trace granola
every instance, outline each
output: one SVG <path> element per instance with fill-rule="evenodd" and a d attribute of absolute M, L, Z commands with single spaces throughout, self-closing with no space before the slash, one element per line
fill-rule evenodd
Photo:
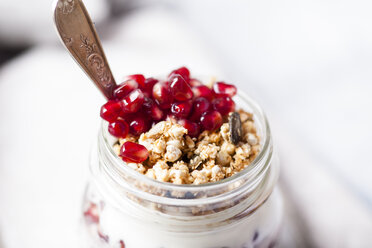
<path fill-rule="evenodd" d="M 201 184 L 211 182 L 215 182 L 231 176 L 246 168 L 256 157 L 260 150 L 259 140 L 253 119 L 253 115 L 243 110 L 238 110 L 241 123 L 241 140 L 238 142 L 232 142 L 231 137 L 230 123 L 226 119 L 222 126 L 214 131 L 204 131 L 196 138 L 192 138 L 186 134 L 189 131 L 175 121 L 169 120 L 159 122 L 155 125 L 147 132 L 142 134 L 138 137 L 132 136 L 128 136 L 124 139 L 120 138 L 114 146 L 114 150 L 119 156 L 120 152 L 120 146 L 127 141 L 135 142 L 144 146 L 149 151 L 149 156 L 147 160 L 142 163 L 128 163 L 129 166 L 142 174 L 159 181 L 177 184 Z"/>

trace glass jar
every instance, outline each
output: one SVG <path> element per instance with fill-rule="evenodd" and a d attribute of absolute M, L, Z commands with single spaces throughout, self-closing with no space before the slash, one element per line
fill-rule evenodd
<path fill-rule="evenodd" d="M 259 154 L 249 166 L 233 176 L 217 182 L 198 185 L 178 185 L 156 181 L 135 171 L 125 164 L 114 152 L 112 148 L 116 141 L 107 131 L 107 124 L 103 123 L 98 137 L 98 141 L 93 150 L 90 163 L 91 177 L 86 190 L 83 207 L 83 215 L 84 247 L 155 248 L 223 248 L 274 247 L 276 237 L 278 233 L 282 216 L 282 202 L 280 193 L 276 186 L 278 175 L 278 158 L 274 155 L 272 139 L 269 126 L 266 118 L 260 107 L 243 93 L 239 93 L 234 99 L 238 107 L 254 114 L 254 119 L 260 140 L 261 150 Z"/>

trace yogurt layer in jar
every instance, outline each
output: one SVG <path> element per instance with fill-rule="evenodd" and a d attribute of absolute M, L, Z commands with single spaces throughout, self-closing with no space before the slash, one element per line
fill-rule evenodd
<path fill-rule="evenodd" d="M 171 128 L 178 128 L 177 120 L 170 118 L 155 125 L 147 132 L 136 138 L 131 137 L 123 139 L 114 138 L 108 131 L 108 123 L 103 122 L 98 138 L 91 155 L 90 168 L 91 176 L 84 196 L 82 226 L 84 247 L 153 248 L 225 248 L 274 247 L 282 219 L 282 201 L 280 191 L 276 185 L 279 167 L 267 119 L 260 107 L 241 91 L 233 98 L 237 108 L 241 109 L 239 122 L 243 125 L 246 120 L 243 113 L 248 113 L 248 117 L 253 124 L 257 140 L 243 130 L 242 136 L 247 136 L 238 143 L 227 165 L 220 154 L 226 147 L 220 147 L 215 155 L 203 155 L 201 144 L 213 148 L 213 146 L 204 142 L 211 136 L 215 145 L 226 143 L 217 139 L 233 139 L 231 126 L 235 124 L 231 120 L 231 114 L 217 130 L 203 132 L 192 138 L 182 134 L 181 147 L 182 153 L 174 158 L 166 153 L 174 150 L 167 147 L 176 143 L 172 137 L 162 133 L 150 142 L 145 142 L 155 127 L 167 125 Z M 127 141 L 136 142 L 146 147 L 150 155 L 145 162 L 137 163 L 126 162 L 122 160 L 120 148 Z M 164 139 L 165 147 L 161 156 L 157 158 L 153 150 L 160 139 Z M 244 147 L 249 153 L 244 161 L 248 161 L 244 167 L 238 168 L 239 152 L 243 153 Z M 230 129 L 229 137 L 224 136 L 224 129 Z M 167 158 L 164 163 L 162 156 Z M 182 170 L 187 165 L 188 170 Z M 193 145 L 186 145 L 192 141 Z M 224 162 L 224 166 L 218 165 Z"/>

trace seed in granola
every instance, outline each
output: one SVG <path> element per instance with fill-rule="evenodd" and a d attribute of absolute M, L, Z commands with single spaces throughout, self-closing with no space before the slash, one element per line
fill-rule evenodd
<path fill-rule="evenodd" d="M 172 139 L 170 140 L 165 144 L 170 145 L 171 145 L 176 147 L 180 149 L 184 146 L 183 145 L 180 140 L 176 139 Z"/>
<path fill-rule="evenodd" d="M 252 146 L 256 145 L 258 142 L 257 138 L 256 137 L 253 133 L 249 133 L 246 135 L 246 139 L 248 143 Z"/>
<path fill-rule="evenodd" d="M 195 170 L 196 169 L 197 169 L 202 162 L 202 158 L 199 156 L 195 155 L 190 161 L 190 165 L 191 169 Z"/>
<path fill-rule="evenodd" d="M 160 154 L 161 154 L 165 151 L 166 147 L 166 143 L 163 139 L 160 139 L 156 140 L 153 144 L 153 152 Z"/>
<path fill-rule="evenodd" d="M 220 166 L 225 166 L 230 164 L 231 160 L 231 156 L 225 151 L 222 151 L 222 150 L 218 152 L 216 159 L 217 164 L 222 165 Z"/>
<path fill-rule="evenodd" d="M 239 143 L 242 137 L 242 128 L 241 124 L 240 115 L 238 112 L 231 112 L 229 116 L 230 135 L 230 138 L 233 144 L 235 144 L 235 145 Z"/>
<path fill-rule="evenodd" d="M 227 152 L 229 155 L 233 155 L 235 152 L 235 147 L 236 149 L 235 145 L 232 144 L 226 141 L 222 143 L 221 150 Z"/>
<path fill-rule="evenodd" d="M 173 145 L 167 145 L 166 150 L 167 151 L 164 156 L 165 159 L 170 162 L 173 162 L 177 160 L 181 157 L 182 153 L 181 150 Z"/>

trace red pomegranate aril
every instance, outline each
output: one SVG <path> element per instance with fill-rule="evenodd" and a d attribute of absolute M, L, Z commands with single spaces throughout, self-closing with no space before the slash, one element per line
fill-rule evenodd
<path fill-rule="evenodd" d="M 224 116 L 231 112 L 235 110 L 235 103 L 230 97 L 226 96 L 222 96 L 222 97 L 215 98 L 212 102 L 213 108 L 219 112 L 220 112 L 222 116 Z"/>
<path fill-rule="evenodd" d="M 181 76 L 177 75 L 173 77 L 173 78 L 170 85 L 170 90 L 175 100 L 181 101 L 185 101 L 191 99 L 193 96 L 193 92 L 191 88 L 187 83 Z"/>
<path fill-rule="evenodd" d="M 116 137 L 121 138 L 125 138 L 127 135 L 129 130 L 129 126 L 128 125 L 124 120 L 119 118 L 119 119 L 116 120 L 110 123 L 109 122 L 108 130 L 110 134 Z"/>
<path fill-rule="evenodd" d="M 190 101 L 184 101 L 186 102 L 181 102 L 173 103 L 171 107 L 171 113 L 175 115 L 178 118 L 187 118 L 192 108 L 192 102 Z"/>
<path fill-rule="evenodd" d="M 164 113 L 159 107 L 156 103 L 154 103 L 150 110 L 150 115 L 153 120 L 158 121 L 162 119 L 163 119 L 164 115 Z"/>
<path fill-rule="evenodd" d="M 138 111 L 141 107 L 144 101 L 144 96 L 141 90 L 139 89 L 137 89 L 133 91 L 127 96 L 122 100 L 122 108 L 125 114 L 126 113 L 133 113 Z"/>
<path fill-rule="evenodd" d="M 224 95 L 226 96 L 233 97 L 237 92 L 237 88 L 233 85 L 222 82 L 215 82 L 213 86 L 213 90 L 216 96 Z"/>
<path fill-rule="evenodd" d="M 202 97 L 198 97 L 194 99 L 192 110 L 192 113 L 189 119 L 195 122 L 197 122 L 199 121 L 202 114 L 209 110 L 210 106 L 210 103 L 206 98 Z"/>
<path fill-rule="evenodd" d="M 190 81 L 190 74 L 189 70 L 185 67 L 181 67 L 177 69 L 172 71 L 168 77 L 169 81 L 172 81 L 173 77 L 177 75 L 177 74 L 181 76 L 187 83 Z"/>
<path fill-rule="evenodd" d="M 163 109 L 169 109 L 173 100 L 170 90 L 167 83 L 165 82 L 159 82 L 154 85 L 152 93 L 153 98 L 162 110 Z"/>
<path fill-rule="evenodd" d="M 132 80 L 128 80 L 118 85 L 115 89 L 113 94 L 114 94 L 115 99 L 120 100 L 127 96 L 130 93 L 134 90 L 138 88 L 138 84 L 136 81 Z"/>
<path fill-rule="evenodd" d="M 162 119 L 164 115 L 164 113 L 155 102 L 151 99 L 147 97 L 146 96 L 143 105 L 144 112 L 151 117 L 152 120 L 158 121 Z"/>
<path fill-rule="evenodd" d="M 111 122 L 117 119 L 121 113 L 122 111 L 122 105 L 120 101 L 116 101 L 110 100 L 102 106 L 100 112 L 100 116 L 105 120 L 109 122 Z"/>
<path fill-rule="evenodd" d="M 147 131 L 149 128 L 148 122 L 146 121 L 144 117 L 140 116 L 134 118 L 133 119 L 130 123 L 129 127 L 130 133 L 136 136 L 138 136 Z"/>
<path fill-rule="evenodd" d="M 98 223 L 99 221 L 99 215 L 98 206 L 94 203 L 90 202 L 90 204 L 88 208 L 84 213 L 84 216 L 89 222 L 94 223 Z"/>
<path fill-rule="evenodd" d="M 199 85 L 201 86 L 196 86 L 192 88 L 194 95 L 194 97 L 204 97 L 208 99 L 209 100 L 211 100 L 213 96 L 212 90 L 208 87 L 204 85 Z"/>
<path fill-rule="evenodd" d="M 132 74 L 134 75 L 130 75 L 125 78 L 130 79 L 136 81 L 140 87 L 141 89 L 144 85 L 145 81 L 145 77 L 141 74 Z"/>
<path fill-rule="evenodd" d="M 188 130 L 188 135 L 191 137 L 198 137 L 200 133 L 200 128 L 198 124 L 194 122 L 190 121 L 186 119 L 182 119 L 178 121 L 178 123 Z"/>
<path fill-rule="evenodd" d="M 142 145 L 133 142 L 127 141 L 122 146 L 120 152 L 120 156 L 122 157 L 123 161 L 130 163 L 130 162 L 135 163 L 140 163 L 144 161 L 148 158 L 149 154 L 147 149 Z"/>
<path fill-rule="evenodd" d="M 210 131 L 218 129 L 221 126 L 223 121 L 222 118 L 221 114 L 217 111 L 208 111 L 201 116 L 200 121 L 200 122 L 202 126 L 205 130 L 210 130 Z"/>
<path fill-rule="evenodd" d="M 158 81 L 157 79 L 151 78 L 147 78 L 144 83 L 144 85 L 139 88 L 142 90 L 146 97 L 152 97 L 152 93 L 153 87 Z"/>

